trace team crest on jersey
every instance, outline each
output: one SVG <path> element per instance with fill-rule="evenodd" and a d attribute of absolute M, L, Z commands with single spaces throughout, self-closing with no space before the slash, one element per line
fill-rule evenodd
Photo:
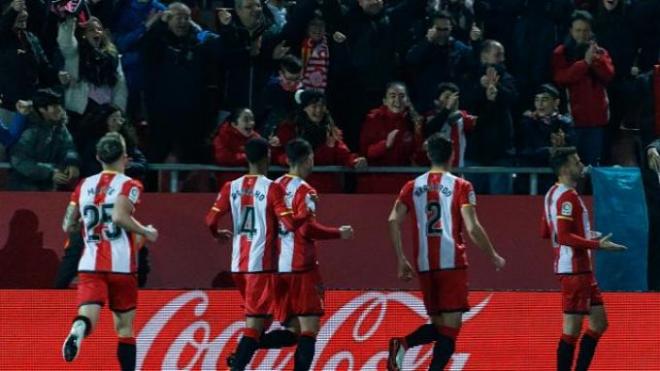
<path fill-rule="evenodd" d="M 564 202 L 563 202 L 561 206 L 561 215 L 566 216 L 571 216 L 573 207 L 572 203 L 568 201 Z"/>
<path fill-rule="evenodd" d="M 135 187 L 135 186 L 130 189 L 128 197 L 129 199 L 133 204 L 137 203 L 137 202 L 139 198 L 139 191 L 138 187 Z"/>

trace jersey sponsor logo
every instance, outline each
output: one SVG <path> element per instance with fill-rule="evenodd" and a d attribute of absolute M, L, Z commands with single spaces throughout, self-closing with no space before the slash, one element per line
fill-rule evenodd
<path fill-rule="evenodd" d="M 138 201 L 140 192 L 139 193 L 139 188 L 135 186 L 134 186 L 130 189 L 129 193 L 128 198 L 134 205 Z"/>
<path fill-rule="evenodd" d="M 566 201 L 561 204 L 561 215 L 564 216 L 572 216 L 573 206 L 571 202 L 570 201 Z"/>

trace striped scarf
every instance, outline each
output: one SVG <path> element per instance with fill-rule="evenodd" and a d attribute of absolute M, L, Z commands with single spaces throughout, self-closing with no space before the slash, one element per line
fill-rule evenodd
<path fill-rule="evenodd" d="M 306 38 L 302 44 L 303 79 L 302 84 L 305 89 L 312 89 L 324 91 L 327 85 L 327 76 L 329 64 L 329 51 L 327 39 L 325 36 L 320 42 L 315 42 L 310 38 Z"/>

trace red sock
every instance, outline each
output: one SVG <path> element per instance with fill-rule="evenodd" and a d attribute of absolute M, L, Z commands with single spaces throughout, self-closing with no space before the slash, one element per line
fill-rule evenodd
<path fill-rule="evenodd" d="M 447 337 L 455 341 L 460 331 L 460 329 L 458 328 L 454 328 L 446 326 L 438 326 L 438 332 L 439 334 Z"/>
<path fill-rule="evenodd" d="M 303 336 L 309 337 L 315 339 L 316 339 L 317 334 L 314 332 L 308 331 L 304 331 L 300 333 L 301 338 Z"/>
<path fill-rule="evenodd" d="M 599 333 L 594 331 L 590 329 L 587 329 L 585 333 L 583 334 L 589 336 L 595 339 L 595 340 L 599 340 L 602 335 L 602 333 Z"/>
<path fill-rule="evenodd" d="M 255 339 L 253 340 L 259 341 L 260 335 L 260 331 L 257 330 L 252 328 L 245 328 L 244 331 L 243 336 L 249 337 Z"/>
<path fill-rule="evenodd" d="M 118 337 L 118 342 L 122 344 L 136 345 L 136 341 L 135 337 Z"/>
<path fill-rule="evenodd" d="M 563 335 L 562 333 L 561 340 L 570 345 L 575 346 L 578 340 L 578 337 L 570 335 L 564 334 Z"/>

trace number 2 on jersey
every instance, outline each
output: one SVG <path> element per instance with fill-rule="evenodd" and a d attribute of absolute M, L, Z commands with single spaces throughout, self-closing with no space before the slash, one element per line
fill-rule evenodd
<path fill-rule="evenodd" d="M 438 236 L 442 235 L 442 229 L 440 221 L 441 215 L 441 206 L 439 202 L 432 201 L 428 203 L 426 208 L 427 214 L 427 228 L 426 228 L 428 236 Z"/>
<path fill-rule="evenodd" d="M 106 240 L 112 240 L 118 238 L 121 233 L 121 228 L 112 222 L 112 210 L 115 204 L 104 204 L 99 206 L 93 205 L 88 205 L 83 208 L 83 214 L 85 227 L 87 231 L 87 240 L 90 242 L 97 242 L 101 240 L 101 237 L 95 229 L 101 224 L 102 228 L 101 232 Z"/>
<path fill-rule="evenodd" d="M 241 234 L 248 234 L 251 236 L 256 233 L 255 214 L 253 206 L 247 206 L 243 208 L 243 209 L 240 227 L 238 232 Z"/>

